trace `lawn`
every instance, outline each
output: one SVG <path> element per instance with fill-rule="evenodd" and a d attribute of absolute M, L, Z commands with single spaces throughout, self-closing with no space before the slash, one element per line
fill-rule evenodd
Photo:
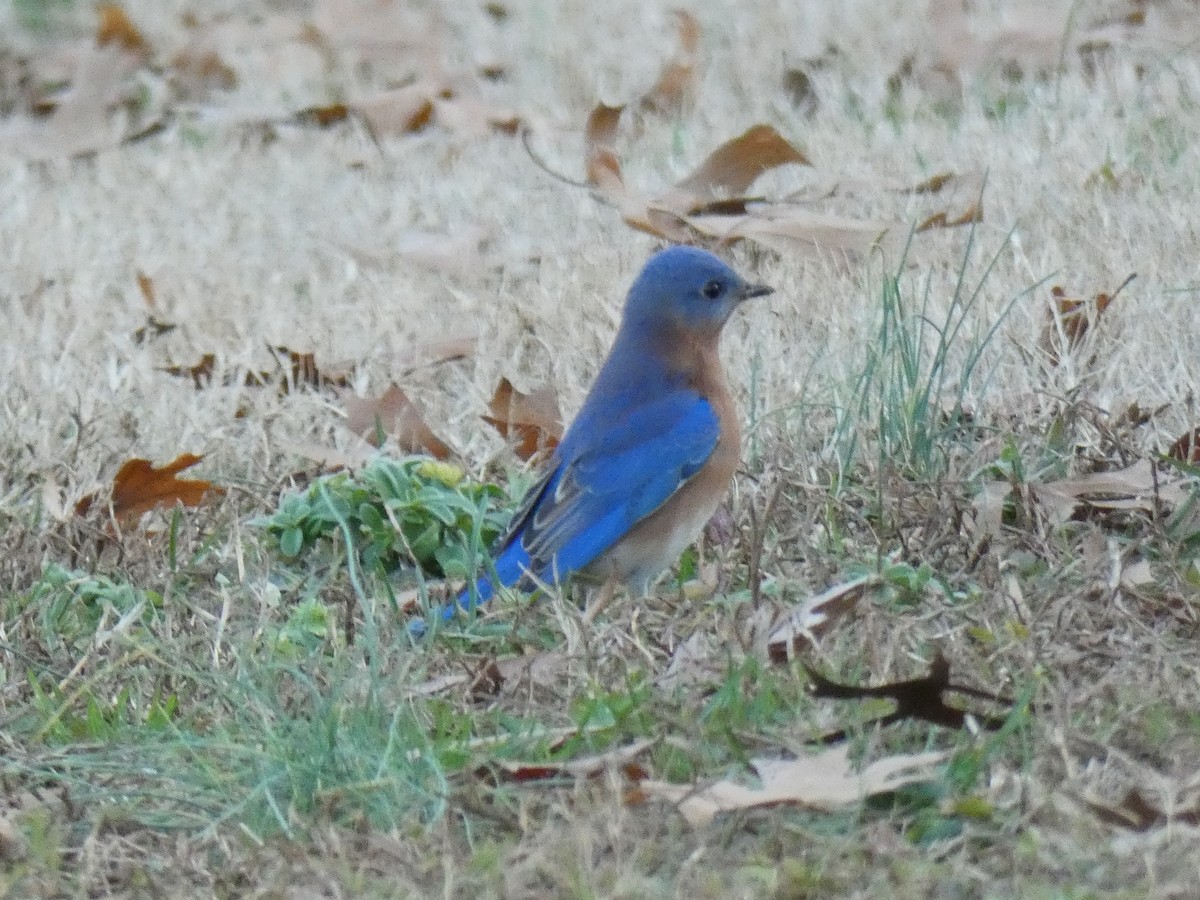
<path fill-rule="evenodd" d="M 0 10 L 0 668 L 0 895 L 182 897 L 1195 897 L 1200 830 L 1200 455 L 1193 446 L 1199 378 L 1200 17 L 1188 2 L 695 3 L 402 3 L 397 0 L 218 3 L 15 0 Z M 742 465 L 722 509 L 648 598 L 620 595 L 598 611 L 586 586 L 501 599 L 416 637 L 411 623 L 465 582 L 584 396 L 613 336 L 628 285 L 653 250 L 675 240 L 709 245 L 774 293 L 738 311 L 721 345 L 743 422 Z"/>

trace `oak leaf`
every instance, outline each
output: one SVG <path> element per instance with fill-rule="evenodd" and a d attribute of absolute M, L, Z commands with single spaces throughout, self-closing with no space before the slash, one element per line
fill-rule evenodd
<path fill-rule="evenodd" d="M 158 469 L 149 460 L 134 458 L 124 463 L 115 476 L 111 491 L 111 507 L 114 518 L 122 525 L 134 523 L 145 513 L 153 509 L 178 503 L 190 507 L 198 506 L 206 496 L 216 496 L 225 493 L 223 489 L 206 480 L 177 478 L 179 473 L 199 463 L 204 457 L 194 454 L 184 454 Z M 97 502 L 100 493 L 92 493 L 81 499 L 75 509 L 77 515 L 86 515 Z"/>

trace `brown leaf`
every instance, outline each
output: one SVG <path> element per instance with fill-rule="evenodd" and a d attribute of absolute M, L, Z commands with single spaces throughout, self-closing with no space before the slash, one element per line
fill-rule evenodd
<path fill-rule="evenodd" d="M 442 88 L 428 81 L 420 81 L 410 85 L 385 91 L 368 98 L 350 103 L 350 108 L 361 116 L 376 138 L 414 133 L 423 129 L 432 122 L 434 114 L 434 102 Z"/>
<path fill-rule="evenodd" d="M 1113 805 L 1084 798 L 1079 798 L 1105 823 L 1137 832 L 1147 832 L 1154 828 L 1166 826 L 1172 822 L 1194 826 L 1200 824 L 1200 802 L 1194 800 L 1191 807 L 1174 808 L 1169 813 L 1160 805 L 1148 800 L 1137 788 L 1129 788 L 1119 804 Z"/>
<path fill-rule="evenodd" d="M 265 383 L 269 383 L 274 380 L 278 381 L 281 393 L 286 394 L 296 387 L 306 386 L 316 388 L 340 387 L 345 388 L 350 387 L 350 373 L 329 374 L 321 371 L 316 364 L 314 353 L 303 353 L 292 350 L 285 346 L 280 345 L 268 348 L 274 357 L 280 373 L 284 377 L 276 378 L 268 377 L 263 381 L 262 376 L 269 373 L 261 373 L 251 376 Z M 248 375 L 247 386 L 251 384 Z"/>
<path fill-rule="evenodd" d="M 190 377 L 193 381 L 195 389 L 199 390 L 210 385 L 215 369 L 216 356 L 212 353 L 205 353 L 197 364 L 190 366 L 170 366 L 164 367 L 160 370 L 175 377 Z"/>
<path fill-rule="evenodd" d="M 691 174 L 676 185 L 675 190 L 689 197 L 686 212 L 699 201 L 742 194 L 765 172 L 786 164 L 812 165 L 805 154 L 781 136 L 773 126 L 760 124 L 718 147 Z"/>
<path fill-rule="evenodd" d="M 773 168 L 790 163 L 808 164 L 805 156 L 768 125 L 757 126 L 720 146 L 689 176 L 657 198 L 651 199 L 629 188 L 625 183 L 613 145 L 621 108 L 602 105 L 592 110 L 585 129 L 585 160 L 588 182 L 604 200 L 615 206 L 630 227 L 676 243 L 694 243 L 707 237 L 719 236 L 721 240 L 738 240 L 749 235 L 750 226 L 745 226 L 745 233 L 735 233 L 732 228 L 745 220 L 722 215 L 700 216 L 697 224 L 691 221 L 698 213 L 712 211 L 714 201 L 720 201 L 717 209 L 742 211 L 750 198 L 731 198 L 724 195 L 744 192 L 760 175 Z M 762 231 L 768 235 L 772 229 L 767 225 Z"/>
<path fill-rule="evenodd" d="M 639 104 L 642 109 L 668 115 L 680 115 L 694 96 L 698 73 L 700 43 L 702 34 L 699 24 L 691 14 L 682 10 L 675 10 L 679 50 L 664 68 L 655 84 L 640 100 Z"/>
<path fill-rule="evenodd" d="M 399 386 L 392 384 L 379 398 L 360 398 L 349 396 L 345 398 L 346 424 L 354 432 L 376 446 L 380 446 L 387 437 L 393 437 L 405 453 L 426 453 L 442 461 L 452 455 L 452 449 L 431 430 L 420 411 Z"/>
<path fill-rule="evenodd" d="M 312 106 L 301 110 L 295 114 L 296 120 L 306 124 L 310 123 L 322 128 L 326 128 L 346 120 L 350 114 L 350 109 L 345 103 L 335 103 L 322 106 Z"/>
<path fill-rule="evenodd" d="M 928 217 L 917 226 L 915 231 L 919 233 L 936 228 L 951 228 L 983 221 L 983 209 L 981 201 L 970 204 L 961 214 L 952 217 L 950 213 L 944 211 L 940 211 Z"/>
<path fill-rule="evenodd" d="M 625 188 L 620 164 L 615 149 L 618 125 L 625 106 L 610 106 L 600 103 L 589 112 L 584 131 L 586 181 L 610 199 L 625 192 Z"/>
<path fill-rule="evenodd" d="M 232 91 L 238 86 L 237 74 L 221 57 L 215 49 L 199 47 L 189 47 L 180 51 L 170 60 L 170 72 L 174 86 L 186 100 L 201 100 L 214 91 Z"/>
<path fill-rule="evenodd" d="M 120 6 L 115 3 L 107 2 L 97 5 L 98 21 L 96 35 L 96 46 L 113 45 L 138 56 L 149 56 L 150 48 L 144 38 Z"/>
<path fill-rule="evenodd" d="M 861 802 L 872 796 L 894 791 L 905 785 L 934 779 L 938 769 L 950 756 L 949 750 L 885 757 L 856 772 L 849 759 L 849 744 L 845 744 L 795 759 L 755 759 L 750 762 L 759 778 L 760 786 L 754 787 L 727 780 L 714 783 L 702 788 L 656 781 L 642 781 L 627 801 L 642 802 L 648 799 L 663 799 L 678 805 L 679 812 L 693 826 L 709 825 L 719 813 L 787 806 L 830 811 Z"/>
<path fill-rule="evenodd" d="M 586 779 L 597 777 L 611 770 L 619 770 L 628 778 L 637 782 L 646 776 L 646 771 L 634 761 L 653 746 L 655 741 L 651 739 L 639 739 L 629 744 L 617 747 L 602 753 L 561 763 L 533 763 L 499 759 L 493 760 L 481 775 L 519 783 L 561 778 Z"/>
<path fill-rule="evenodd" d="M 139 290 L 148 309 L 152 312 L 156 310 L 156 296 L 154 286 L 150 277 L 143 272 L 138 270 L 135 275 Z"/>
<path fill-rule="evenodd" d="M 802 602 L 774 627 L 767 639 L 767 650 L 770 661 L 777 664 L 786 664 L 794 652 L 811 648 L 824 633 L 854 608 L 869 589 L 880 582 L 877 576 L 868 575 L 835 586 Z"/>
<path fill-rule="evenodd" d="M 1181 461 L 1195 464 L 1200 462 L 1200 427 L 1197 427 L 1179 437 L 1167 451 L 1167 456 Z"/>
<path fill-rule="evenodd" d="M 120 469 L 114 479 L 111 494 L 111 506 L 115 520 L 124 525 L 136 522 L 144 513 L 161 506 L 169 506 L 177 503 L 187 506 L 198 506 L 206 495 L 220 495 L 225 491 L 206 480 L 177 479 L 176 475 L 201 461 L 204 457 L 192 454 L 183 454 L 173 461 L 157 469 L 148 460 L 137 458 L 127 461 Z M 76 514 L 82 516 L 87 514 L 98 499 L 98 493 L 92 493 L 80 500 L 76 507 Z"/>
<path fill-rule="evenodd" d="M 1039 344 L 1054 366 L 1060 363 L 1060 349 L 1064 344 L 1068 352 L 1078 349 L 1090 331 L 1100 323 L 1101 317 L 1114 299 L 1137 275 L 1131 273 L 1111 295 L 1102 292 L 1089 299 L 1078 299 L 1069 297 L 1061 286 L 1056 285 L 1051 288 L 1052 304 L 1048 312 L 1048 320 L 1044 326 Z"/>
<path fill-rule="evenodd" d="M 176 324 L 163 321 L 153 316 L 148 316 L 145 324 L 134 331 L 131 336 L 134 343 L 140 345 L 173 331 L 178 327 Z"/>
<path fill-rule="evenodd" d="M 541 453 L 552 451 L 561 439 L 563 428 L 561 413 L 554 392 L 546 385 L 526 394 L 518 391 L 506 377 L 502 377 L 489 403 L 489 413 L 482 418 L 514 444 L 514 451 L 523 460 L 528 460 Z"/>

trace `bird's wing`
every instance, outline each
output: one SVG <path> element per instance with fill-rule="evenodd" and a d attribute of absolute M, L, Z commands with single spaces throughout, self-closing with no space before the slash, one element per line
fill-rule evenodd
<path fill-rule="evenodd" d="M 542 579 L 557 580 L 583 568 L 621 539 L 638 522 L 655 511 L 706 463 L 719 440 L 719 420 L 711 404 L 694 391 L 677 391 L 614 416 L 591 434 L 572 435 L 570 451 L 534 488 L 513 525 L 511 546 L 523 549 L 528 570 Z"/>

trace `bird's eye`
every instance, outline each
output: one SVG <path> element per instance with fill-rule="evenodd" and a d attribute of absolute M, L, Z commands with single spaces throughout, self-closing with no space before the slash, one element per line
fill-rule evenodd
<path fill-rule="evenodd" d="M 702 295 L 707 299 L 714 300 L 718 298 L 723 291 L 723 286 L 721 282 L 715 279 L 707 282 L 701 290 Z"/>

